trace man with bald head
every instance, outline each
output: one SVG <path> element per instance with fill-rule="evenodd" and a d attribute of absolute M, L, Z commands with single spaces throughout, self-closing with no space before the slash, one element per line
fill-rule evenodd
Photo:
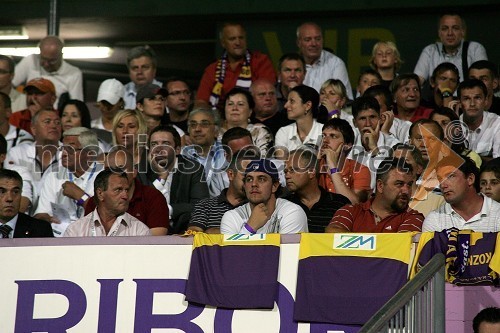
<path fill-rule="evenodd" d="M 250 88 L 250 91 L 254 100 L 255 104 L 253 111 L 250 117 L 251 123 L 261 123 L 268 127 L 275 136 L 280 127 L 293 123 L 288 118 L 285 112 L 279 112 L 279 105 L 277 100 L 276 89 L 273 83 L 266 79 L 260 79 L 253 82 Z"/>
<path fill-rule="evenodd" d="M 353 99 L 352 90 L 345 64 L 341 59 L 332 53 L 323 49 L 323 42 L 322 29 L 315 23 L 307 22 L 300 25 L 297 29 L 297 45 L 301 54 L 304 58 L 306 62 L 306 74 L 304 84 L 314 88 L 319 92 L 322 84 L 327 80 L 332 78 L 340 80 L 345 85 L 349 99 Z"/>
<path fill-rule="evenodd" d="M 26 57 L 19 62 L 15 69 L 15 75 L 12 84 L 17 86 L 38 77 L 42 77 L 51 80 L 55 87 L 58 99 L 63 93 L 69 93 L 69 98 L 74 99 L 83 100 L 82 72 L 76 67 L 63 60 L 63 55 L 62 50 L 64 45 L 62 40 L 56 36 L 47 36 L 41 40 L 39 46 L 40 50 L 40 54 L 33 54 Z"/>
<path fill-rule="evenodd" d="M 206 68 L 197 91 L 195 107 L 208 107 L 217 108 L 223 110 L 223 103 L 226 93 L 236 86 L 248 90 L 252 82 L 260 78 L 266 78 L 276 83 L 276 75 L 272 64 L 268 56 L 257 51 L 252 51 L 248 50 L 247 45 L 246 31 L 242 25 L 237 23 L 225 23 L 222 28 L 220 34 L 220 42 L 224 51 L 220 59 L 212 63 Z"/>

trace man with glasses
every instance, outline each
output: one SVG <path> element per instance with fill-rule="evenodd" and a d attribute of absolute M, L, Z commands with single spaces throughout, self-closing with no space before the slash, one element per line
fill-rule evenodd
<path fill-rule="evenodd" d="M 192 102 L 191 91 L 188 85 L 184 80 L 177 78 L 170 78 L 164 83 L 164 87 L 167 91 L 168 95 L 166 100 L 168 123 L 177 126 L 185 132 L 188 132 L 188 127 L 187 123 L 188 119 L 188 115 Z"/>
<path fill-rule="evenodd" d="M 10 56 L 0 55 L 0 92 L 7 94 L 11 100 L 11 108 L 13 112 L 25 109 L 26 107 L 26 96 L 20 92 L 15 89 L 12 83 L 13 77 L 14 79 L 15 64 L 14 60 Z"/>
<path fill-rule="evenodd" d="M 130 82 L 125 85 L 125 91 L 124 100 L 126 109 L 135 109 L 137 100 L 136 97 L 137 93 L 140 88 L 149 84 L 154 84 L 158 86 L 163 84 L 155 79 L 156 74 L 157 62 L 156 55 L 152 48 L 148 46 L 139 46 L 133 48 L 128 52 L 127 59 L 127 67 L 129 71 Z"/>
<path fill-rule="evenodd" d="M 25 86 L 24 91 L 26 94 L 26 99 L 27 109 L 12 114 L 9 120 L 11 124 L 32 134 L 31 123 L 35 114 L 44 109 L 53 110 L 53 105 L 56 99 L 56 93 L 54 84 L 51 81 L 44 78 L 36 78 L 29 81 Z"/>
<path fill-rule="evenodd" d="M 45 175 L 41 184 L 40 196 L 37 208 L 35 212 L 35 217 L 52 223 L 54 234 L 57 237 L 62 235 L 69 224 L 84 216 L 84 206 L 87 200 L 94 195 L 94 189 L 93 184 L 95 178 L 102 168 L 102 164 L 97 164 L 95 160 L 99 150 L 97 135 L 92 131 L 83 127 L 74 127 L 64 132 L 63 137 L 63 144 L 61 147 L 61 168 L 54 172 L 50 172 Z"/>
<path fill-rule="evenodd" d="M 210 197 L 218 196 L 229 184 L 229 180 L 225 171 L 227 167 L 227 163 L 224 150 L 221 143 L 217 140 L 220 124 L 220 120 L 218 112 L 207 109 L 199 108 L 190 112 L 188 120 L 188 129 L 192 145 L 187 146 L 182 150 L 181 154 L 197 161 L 205 167 L 205 173 L 207 184 L 209 188 Z"/>
<path fill-rule="evenodd" d="M 82 72 L 76 67 L 63 60 L 63 42 L 58 36 L 47 36 L 41 40 L 39 46 L 40 50 L 40 54 L 33 54 L 26 57 L 19 62 L 15 69 L 15 75 L 12 83 L 17 86 L 38 77 L 43 77 L 52 81 L 56 88 L 58 98 L 64 93 L 69 94 L 69 99 L 74 99 L 83 100 L 83 95 Z"/>

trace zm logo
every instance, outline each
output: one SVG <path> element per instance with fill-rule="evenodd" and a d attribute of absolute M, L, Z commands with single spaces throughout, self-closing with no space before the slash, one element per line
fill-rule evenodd
<path fill-rule="evenodd" d="M 235 241 L 261 241 L 266 239 L 266 235 L 264 234 L 250 234 L 252 235 L 246 234 L 234 234 L 232 235 L 224 235 L 224 241 L 230 241 L 228 242 Z"/>
<path fill-rule="evenodd" d="M 376 235 L 359 235 L 335 234 L 334 239 L 333 248 L 336 249 L 361 250 L 376 250 Z"/>

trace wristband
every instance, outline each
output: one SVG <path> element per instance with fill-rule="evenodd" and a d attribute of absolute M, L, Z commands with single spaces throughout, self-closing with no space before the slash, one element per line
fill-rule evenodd
<path fill-rule="evenodd" d="M 328 113 L 328 117 L 329 119 L 334 118 L 338 118 L 338 114 L 341 112 L 338 110 L 333 110 Z"/>
<path fill-rule="evenodd" d="M 248 223 L 244 223 L 244 225 L 245 229 L 251 233 L 252 234 L 256 234 L 256 232 Z"/>
<path fill-rule="evenodd" d="M 86 193 L 85 192 L 83 196 L 82 194 L 82 197 L 78 200 L 77 201 L 77 205 L 82 206 L 83 206 L 84 202 L 90 198 L 90 196 Z"/>
<path fill-rule="evenodd" d="M 330 171 L 330 175 L 332 175 L 338 172 L 338 168 L 332 168 L 328 171 Z"/>

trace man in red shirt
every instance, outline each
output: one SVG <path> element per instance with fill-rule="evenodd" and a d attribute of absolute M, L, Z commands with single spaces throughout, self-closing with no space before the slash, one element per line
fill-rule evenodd
<path fill-rule="evenodd" d="M 220 39 L 224 52 L 221 58 L 208 66 L 205 70 L 199 86 L 197 92 L 195 107 L 209 106 L 223 110 L 223 104 L 226 93 L 234 87 L 249 89 L 252 82 L 258 79 L 263 78 L 269 79 L 273 85 L 276 81 L 276 74 L 271 61 L 268 56 L 256 51 L 251 51 L 247 50 L 246 32 L 241 24 L 227 23 L 224 24 L 220 33 Z"/>
<path fill-rule="evenodd" d="M 415 179 L 412 167 L 403 161 L 403 159 L 387 158 L 382 161 L 378 167 L 376 181 L 376 193 L 374 197 L 367 202 L 354 205 L 347 205 L 337 211 L 333 217 L 325 232 L 366 232 L 370 233 L 391 232 L 400 232 L 421 231 L 424 216 L 420 213 L 408 207 L 411 196 L 411 189 Z"/>

